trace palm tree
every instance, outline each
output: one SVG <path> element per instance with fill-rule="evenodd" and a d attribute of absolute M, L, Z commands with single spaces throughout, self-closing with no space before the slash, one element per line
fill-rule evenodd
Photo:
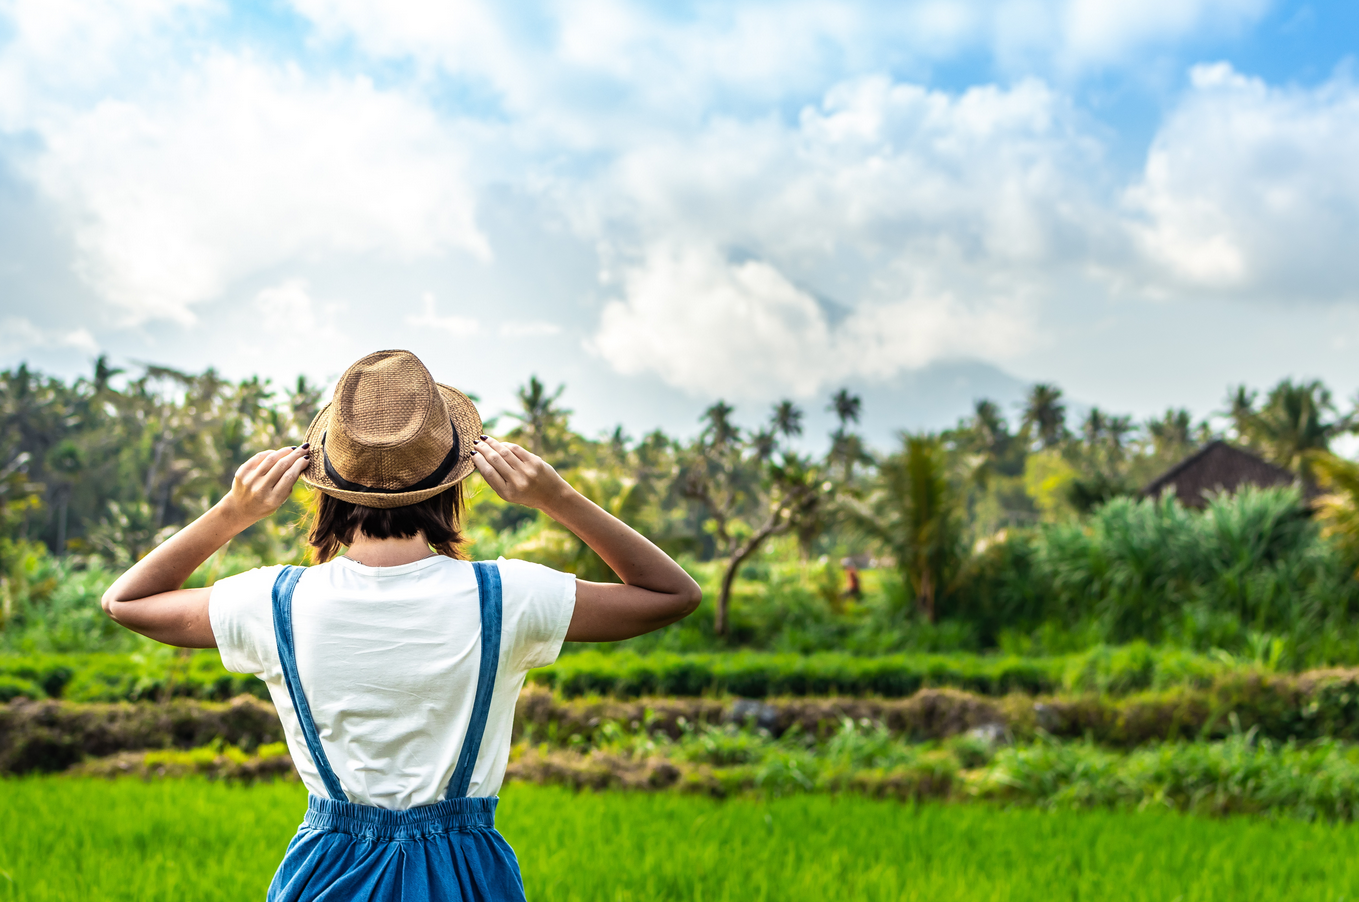
<path fill-rule="evenodd" d="M 1107 419 L 1103 412 L 1097 407 L 1091 407 L 1082 426 L 1082 432 L 1085 443 L 1092 448 L 1098 445 L 1104 436 L 1107 426 Z"/>
<path fill-rule="evenodd" d="M 722 400 L 718 401 L 706 409 L 700 420 L 706 424 L 702 434 L 711 445 L 717 447 L 725 446 L 740 440 L 740 430 L 731 420 L 731 416 L 734 411 L 733 407 Z"/>
<path fill-rule="evenodd" d="M 1255 412 L 1254 408 L 1258 395 L 1254 390 L 1250 390 L 1244 385 L 1237 385 L 1229 390 L 1227 401 L 1227 414 L 1233 423 L 1237 439 L 1242 442 L 1249 444 L 1251 440 L 1251 426 Z"/>
<path fill-rule="evenodd" d="M 1104 431 L 1109 451 L 1114 460 L 1122 461 L 1129 436 L 1136 431 L 1131 416 L 1125 415 L 1107 417 Z"/>
<path fill-rule="evenodd" d="M 944 434 L 958 450 L 965 452 L 969 470 L 969 480 L 985 492 L 1013 443 L 1007 424 L 999 406 L 989 399 L 974 400 L 974 412 L 971 417 L 960 421 L 958 427 Z"/>
<path fill-rule="evenodd" d="M 750 435 L 749 443 L 757 460 L 763 462 L 771 459 L 778 448 L 779 442 L 779 433 L 773 429 L 763 427 Z"/>
<path fill-rule="evenodd" d="M 775 406 L 769 424 L 742 440 L 741 431 L 731 422 L 732 406 L 718 400 L 702 416 L 707 425 L 686 454 L 687 462 L 681 484 L 684 496 L 703 507 L 702 525 L 725 563 L 715 611 L 714 632 L 725 637 L 729 630 L 729 609 L 735 577 L 741 566 L 771 537 L 791 532 L 799 532 L 814 518 L 826 500 L 824 477 L 819 466 L 787 449 L 783 442 L 801 432 L 801 411 L 787 400 Z"/>
<path fill-rule="evenodd" d="M 1340 458 L 1327 452 L 1312 451 L 1307 454 L 1309 467 L 1326 493 L 1315 500 L 1317 516 L 1322 525 L 1322 534 L 1338 546 L 1350 561 L 1359 563 L 1359 463 Z"/>
<path fill-rule="evenodd" d="M 1021 427 L 1022 432 L 1031 442 L 1036 440 L 1042 448 L 1048 448 L 1061 443 L 1067 436 L 1065 421 L 1066 407 L 1061 403 L 1062 391 L 1054 385 L 1043 383 L 1033 385 L 1026 401 Z"/>
<path fill-rule="evenodd" d="M 828 409 L 833 411 L 839 421 L 840 428 L 845 430 L 850 422 L 858 424 L 861 412 L 862 402 L 859 396 L 851 394 L 847 388 L 841 388 L 835 394 Z"/>
<path fill-rule="evenodd" d="M 93 383 L 93 392 L 96 396 L 104 393 L 109 388 L 109 384 L 112 378 L 125 372 L 123 369 L 110 366 L 107 354 L 102 354 L 96 359 Z"/>
<path fill-rule="evenodd" d="M 972 429 L 985 454 L 994 458 L 1002 457 L 1007 452 L 1011 438 L 1009 426 L 998 404 L 988 399 L 979 399 L 974 404 L 974 414 L 972 420 Z"/>
<path fill-rule="evenodd" d="M 302 435 L 315 417 L 321 406 L 323 391 L 322 387 L 310 382 L 305 375 L 299 375 L 292 389 L 287 392 L 288 405 L 291 416 L 291 424 L 295 435 Z"/>
<path fill-rule="evenodd" d="M 1181 458 L 1195 443 L 1194 430 L 1191 413 L 1186 409 L 1167 409 L 1160 419 L 1149 419 L 1145 425 L 1147 434 L 1151 438 L 1153 454 L 1159 458 Z"/>
<path fill-rule="evenodd" d="M 933 435 L 902 435 L 902 448 L 880 464 L 878 486 L 866 503 L 853 505 L 859 525 L 891 551 L 905 582 L 914 592 L 917 610 L 928 621 L 935 622 L 940 594 L 947 591 L 963 560 L 963 526 L 958 495 L 950 481 L 947 451 L 941 439 Z"/>
<path fill-rule="evenodd" d="M 803 433 L 802 418 L 804 413 L 791 400 L 783 400 L 774 406 L 771 421 L 771 427 L 774 432 L 781 435 L 785 438 L 792 438 Z"/>
<path fill-rule="evenodd" d="M 1341 434 L 1353 431 L 1355 423 L 1354 414 L 1338 417 L 1330 393 L 1319 380 L 1295 383 L 1290 379 L 1284 379 L 1271 390 L 1260 408 L 1256 409 L 1253 404 L 1255 396 L 1239 389 L 1229 397 L 1230 411 L 1245 439 L 1277 463 L 1305 476 L 1310 475 L 1310 453 L 1327 451 L 1331 441 Z"/>
<path fill-rule="evenodd" d="M 831 444 L 827 458 L 828 472 L 833 473 L 838 463 L 844 485 L 853 483 L 854 471 L 857 464 L 872 462 L 861 436 L 850 430 L 850 424 L 858 424 L 861 415 L 862 401 L 858 395 L 851 394 L 847 388 L 841 388 L 833 396 L 827 409 L 835 413 L 838 423 L 837 428 L 831 433 Z"/>
<path fill-rule="evenodd" d="M 631 438 L 627 434 L 622 424 L 618 424 L 609 436 L 606 446 L 608 454 L 612 461 L 622 464 L 626 464 Z"/>
<path fill-rule="evenodd" d="M 557 403 L 565 389 L 565 384 L 559 385 L 555 391 L 549 394 L 544 384 L 535 375 L 530 377 L 529 383 L 518 390 L 517 397 L 520 403 L 520 411 L 509 414 L 520 421 L 520 426 L 511 433 L 511 437 L 521 442 L 537 455 L 546 457 L 553 456 L 563 450 L 567 444 L 568 418 L 572 411 L 559 407 Z"/>

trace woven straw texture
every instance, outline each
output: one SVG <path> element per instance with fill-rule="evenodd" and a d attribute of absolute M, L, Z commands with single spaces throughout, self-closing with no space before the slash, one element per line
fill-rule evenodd
<path fill-rule="evenodd" d="M 301 476 L 304 482 L 333 497 L 370 507 L 389 508 L 412 504 L 430 498 L 465 478 L 473 469 L 471 453 L 483 427 L 480 417 L 471 400 L 452 387 L 436 383 L 422 363 L 409 351 L 391 350 L 367 355 L 348 369 L 336 385 L 333 400 L 319 412 L 307 430 L 306 441 L 311 442 L 311 464 Z M 434 486 L 416 491 L 401 491 L 426 479 L 444 463 L 454 445 L 456 435 L 458 454 L 450 471 Z M 341 487 L 326 473 L 326 460 L 342 480 L 379 491 L 361 491 Z"/>

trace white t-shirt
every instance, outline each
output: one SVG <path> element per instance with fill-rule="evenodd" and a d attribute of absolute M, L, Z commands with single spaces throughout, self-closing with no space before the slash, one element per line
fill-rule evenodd
<path fill-rule="evenodd" d="M 326 756 L 351 802 L 401 810 L 440 801 L 455 768 L 471 718 L 480 665 L 481 644 L 480 611 L 476 580 L 471 563 L 438 556 L 395 567 L 367 567 L 343 557 L 307 569 L 296 586 L 292 605 L 297 668 Z M 467 794 L 492 797 L 499 791 L 508 761 L 514 708 L 528 670 L 552 663 L 558 655 L 575 607 L 575 577 L 539 565 L 500 558 L 504 611 L 498 672 L 482 743 Z M 225 668 L 233 672 L 255 674 L 265 681 L 282 722 L 290 753 L 308 791 L 322 797 L 328 796 L 306 744 L 282 675 L 272 616 L 272 588 L 281 567 L 265 567 L 216 582 L 209 601 L 210 621 Z"/>

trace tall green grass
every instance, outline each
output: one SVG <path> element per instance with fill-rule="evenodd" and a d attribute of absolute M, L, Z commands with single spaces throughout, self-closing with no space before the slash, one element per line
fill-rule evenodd
<path fill-rule="evenodd" d="M 1016 651 L 1060 651 L 1100 643 L 1121 644 L 1135 639 L 1205 650 L 1219 648 L 1293 667 L 1359 661 L 1359 635 L 1353 627 L 1359 607 L 1359 582 L 1354 579 L 1355 562 L 1320 535 L 1320 528 L 1294 488 L 1261 490 L 1251 489 L 1213 499 L 1202 512 L 1186 509 L 1173 499 L 1113 499 L 1084 519 L 1016 533 L 974 560 L 971 580 L 951 613 L 972 622 L 984 637 Z"/>
<path fill-rule="evenodd" d="M 725 802 L 665 795 L 575 794 L 560 789 L 515 785 L 507 788 L 500 809 L 500 828 L 520 856 L 529 898 L 538 902 L 662 900 L 1049 900 L 1331 900 L 1349 898 L 1359 881 L 1359 830 L 1331 825 L 1237 819 L 1212 821 L 1162 813 L 1131 814 L 1046 812 L 977 806 L 911 806 L 849 798 L 802 797 Z M 266 784 L 247 788 L 194 780 L 152 782 L 37 778 L 0 782 L 0 900 L 259 900 L 304 808 L 304 792 L 294 784 Z"/>

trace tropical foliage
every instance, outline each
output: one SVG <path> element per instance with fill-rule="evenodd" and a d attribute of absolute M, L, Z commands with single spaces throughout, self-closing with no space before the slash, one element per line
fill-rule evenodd
<path fill-rule="evenodd" d="M 772 406 L 762 424 L 749 429 L 726 402 L 708 406 L 689 439 L 657 432 L 633 440 L 620 429 L 593 439 L 572 430 L 563 387 L 550 388 L 535 377 L 520 392 L 516 409 L 500 413 L 502 432 L 547 456 L 581 490 L 680 557 L 704 584 L 709 602 L 690 620 L 630 644 L 637 649 L 691 651 L 742 646 L 801 653 L 837 649 L 866 653 L 1000 648 L 1018 653 L 1055 653 L 1138 640 L 1234 654 L 1291 666 L 1359 660 L 1355 571 L 1359 568 L 1359 469 L 1327 452 L 1332 441 L 1356 426 L 1321 384 L 1285 381 L 1264 394 L 1234 388 L 1216 424 L 1175 409 L 1143 423 L 1093 407 L 1076 416 L 1056 385 L 1035 385 L 1013 421 L 998 404 L 984 399 L 955 427 L 936 434 L 902 434 L 894 448 L 871 450 L 857 430 L 863 403 L 846 389 L 828 399 L 836 428 L 823 439 L 805 434 L 803 409 L 789 400 Z M 212 503 L 241 461 L 260 448 L 296 442 L 321 403 L 321 391 L 303 379 L 282 390 L 258 378 L 239 381 L 154 367 L 123 373 L 101 358 L 90 375 L 68 383 L 19 367 L 0 376 L 0 647 L 38 651 L 133 650 L 142 646 L 100 617 L 94 599 L 117 571 Z M 1300 474 L 1302 486 L 1216 498 L 1200 513 L 1169 499 L 1138 498 L 1137 487 L 1213 438 L 1226 438 Z M 467 531 L 471 554 L 523 556 L 594 579 L 612 578 L 603 562 L 570 534 L 533 512 L 505 504 L 473 483 Z M 300 490 L 293 504 L 247 533 L 194 576 L 201 584 L 264 560 L 302 560 L 295 526 L 307 500 Z M 851 587 L 843 565 L 863 573 Z M 1314 482 L 1329 493 L 1311 501 Z"/>

